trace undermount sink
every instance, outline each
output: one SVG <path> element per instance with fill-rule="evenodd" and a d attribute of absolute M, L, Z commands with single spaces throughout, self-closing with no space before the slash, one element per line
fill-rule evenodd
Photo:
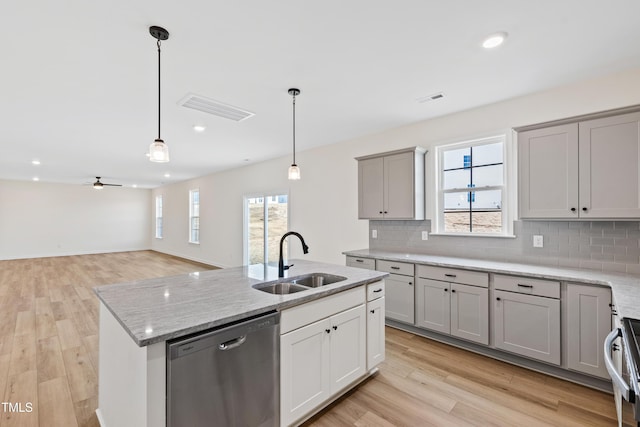
<path fill-rule="evenodd" d="M 303 275 L 284 279 L 280 282 L 270 283 L 263 283 L 252 286 L 256 289 L 265 292 L 278 295 L 284 295 L 304 291 L 342 281 L 348 279 L 343 276 L 334 275 L 323 273 L 310 273 L 312 274 Z"/>
<path fill-rule="evenodd" d="M 348 279 L 342 276 L 334 275 L 323 273 L 311 273 L 311 274 L 295 277 L 289 279 L 290 282 L 312 288 L 320 287 Z"/>
<path fill-rule="evenodd" d="M 308 290 L 309 288 L 305 286 L 299 284 L 287 282 L 278 282 L 280 283 L 262 284 L 253 287 L 256 289 L 268 293 L 280 295 L 289 294 L 302 291 Z"/>

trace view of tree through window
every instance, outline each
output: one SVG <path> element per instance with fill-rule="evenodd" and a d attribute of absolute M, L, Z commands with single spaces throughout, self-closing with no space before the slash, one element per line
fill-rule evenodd
<path fill-rule="evenodd" d="M 443 232 L 502 233 L 503 159 L 503 142 L 493 143 L 448 149 L 443 151 L 441 170 L 442 181 L 441 186 L 443 205 Z"/>
<path fill-rule="evenodd" d="M 245 198 L 247 217 L 247 238 L 246 247 L 248 252 L 247 257 L 249 265 L 265 263 L 277 264 L 279 253 L 279 245 L 280 239 L 288 230 L 288 195 L 268 195 L 268 196 Z M 286 257 L 287 242 L 285 241 L 283 251 Z"/>

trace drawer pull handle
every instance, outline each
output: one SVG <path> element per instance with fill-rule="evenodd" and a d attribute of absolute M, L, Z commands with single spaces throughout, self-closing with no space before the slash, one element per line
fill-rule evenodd
<path fill-rule="evenodd" d="M 612 316 L 617 316 L 618 314 L 618 312 L 614 310 L 611 311 Z"/>
<path fill-rule="evenodd" d="M 532 289 L 533 287 L 532 285 L 522 284 L 517 284 L 518 287 L 520 287 Z"/>
<path fill-rule="evenodd" d="M 357 259 L 354 261 L 361 263 L 363 263 L 365 261 L 361 259 Z"/>
<path fill-rule="evenodd" d="M 396 266 L 391 266 L 390 268 L 395 270 L 399 270 L 401 268 Z"/>
<path fill-rule="evenodd" d="M 445 274 L 445 278 L 446 277 L 456 278 L 458 276 L 454 274 Z"/>
<path fill-rule="evenodd" d="M 382 289 L 378 289 L 373 291 L 374 293 L 378 293 L 382 291 Z"/>

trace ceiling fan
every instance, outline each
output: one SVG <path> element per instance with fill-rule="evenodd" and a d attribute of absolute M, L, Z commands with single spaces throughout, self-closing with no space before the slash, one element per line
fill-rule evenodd
<path fill-rule="evenodd" d="M 123 186 L 120 184 L 114 184 L 104 183 L 100 182 L 100 177 L 96 177 L 96 182 L 95 182 L 92 184 L 94 189 L 100 190 L 104 188 L 102 187 L 109 186 Z"/>

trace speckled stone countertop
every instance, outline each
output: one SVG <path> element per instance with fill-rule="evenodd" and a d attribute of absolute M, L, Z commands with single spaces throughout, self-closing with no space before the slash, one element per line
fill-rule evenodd
<path fill-rule="evenodd" d="M 295 265 L 285 272 L 285 276 L 290 278 L 311 273 L 325 273 L 347 277 L 347 280 L 287 295 L 274 295 L 252 288 L 255 284 L 278 281 L 277 267 L 256 266 L 231 268 L 197 272 L 174 276 L 95 287 L 93 291 L 140 347 L 197 332 L 270 311 L 283 309 L 385 278 L 388 273 L 308 261 L 298 259 L 289 261 Z"/>
<path fill-rule="evenodd" d="M 343 252 L 344 255 L 350 256 L 429 265 L 445 267 L 449 267 L 496 273 L 526 276 L 530 277 L 589 284 L 609 286 L 618 312 L 623 318 L 640 319 L 640 277 L 626 274 L 606 273 L 585 269 L 575 269 L 484 260 L 431 255 L 391 252 L 376 250 L 363 249 Z"/>

